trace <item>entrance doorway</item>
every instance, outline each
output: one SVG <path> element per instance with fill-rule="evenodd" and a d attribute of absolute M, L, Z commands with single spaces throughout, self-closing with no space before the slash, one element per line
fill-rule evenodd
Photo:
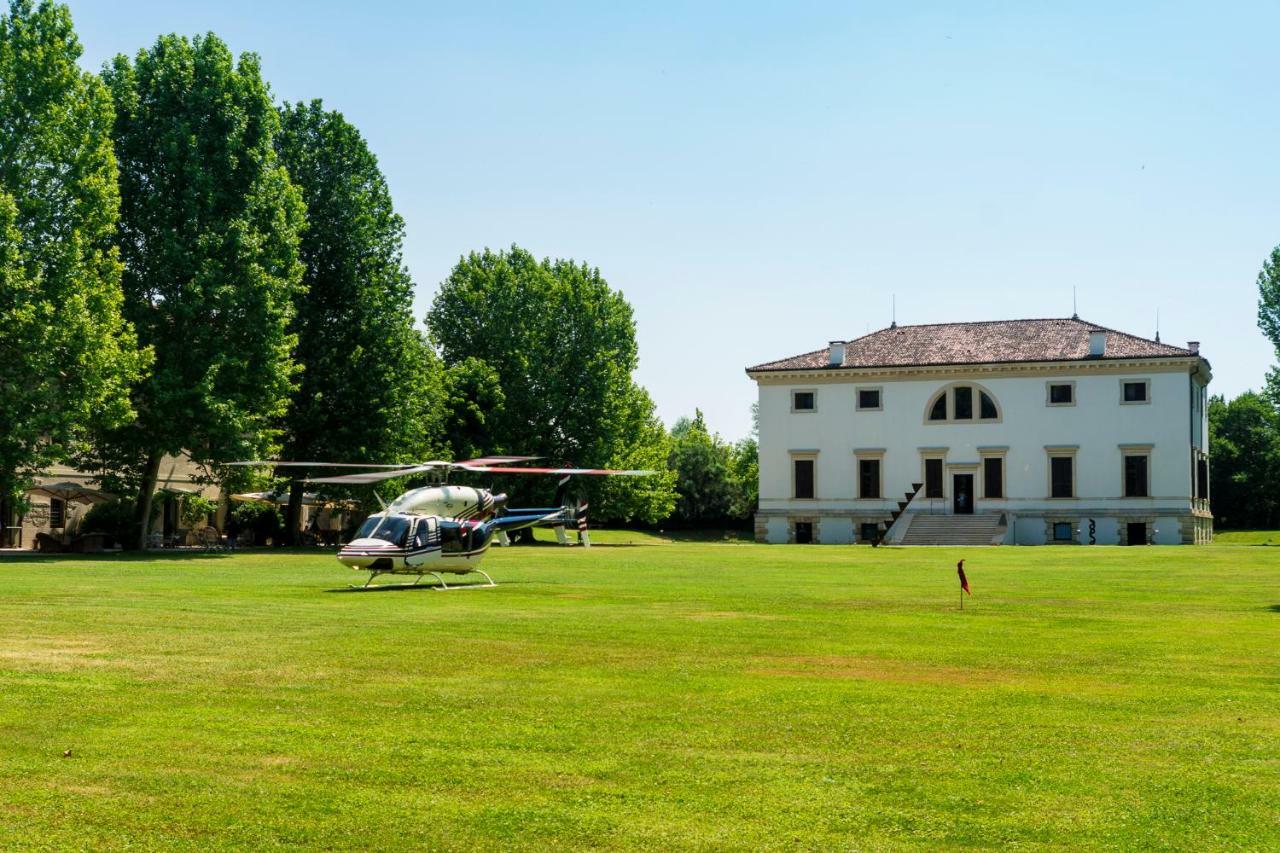
<path fill-rule="evenodd" d="M 1148 544 L 1147 537 L 1147 527 L 1145 522 L 1131 522 L 1127 524 L 1127 543 L 1132 546 Z"/>
<path fill-rule="evenodd" d="M 953 513 L 958 514 L 973 514 L 974 474 L 953 474 Z"/>

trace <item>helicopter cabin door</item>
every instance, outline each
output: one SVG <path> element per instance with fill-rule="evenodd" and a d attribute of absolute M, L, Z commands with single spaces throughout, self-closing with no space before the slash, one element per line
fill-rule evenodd
<path fill-rule="evenodd" d="M 406 566 L 415 567 L 424 563 L 439 552 L 440 540 L 438 525 L 438 519 L 434 517 L 425 517 L 418 519 L 414 529 L 408 541 L 407 555 L 405 559 Z"/>

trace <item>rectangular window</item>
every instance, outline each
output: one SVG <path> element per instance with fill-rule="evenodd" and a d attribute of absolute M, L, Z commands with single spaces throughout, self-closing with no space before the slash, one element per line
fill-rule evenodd
<path fill-rule="evenodd" d="M 814 411 L 816 407 L 816 392 L 812 391 L 794 391 L 792 409 L 795 412 L 801 412 Z"/>
<path fill-rule="evenodd" d="M 1048 404 L 1052 406 L 1067 406 L 1074 404 L 1074 385 L 1070 383 L 1050 383 L 1048 387 Z"/>
<path fill-rule="evenodd" d="M 815 459 L 795 459 L 793 463 L 794 467 L 794 497 L 798 499 L 812 499 L 815 495 L 814 489 L 815 481 Z"/>
<path fill-rule="evenodd" d="M 857 393 L 857 406 L 858 410 L 878 410 L 882 408 L 881 403 L 881 390 L 877 388 L 873 389 L 859 389 Z"/>
<path fill-rule="evenodd" d="M 872 522 L 864 522 L 860 524 L 859 541 L 867 543 L 873 543 L 879 538 L 879 524 Z"/>
<path fill-rule="evenodd" d="M 1144 403 L 1148 401 L 1148 382 L 1145 380 L 1137 381 L 1124 381 L 1122 387 L 1122 400 L 1126 403 Z"/>
<path fill-rule="evenodd" d="M 1070 498 L 1074 496 L 1074 458 L 1069 456 L 1055 456 L 1050 458 L 1051 470 L 1051 498 Z"/>
<path fill-rule="evenodd" d="M 1138 455 L 1124 455 L 1124 497 L 1148 497 L 1148 456 L 1144 454 Z"/>
<path fill-rule="evenodd" d="M 53 498 L 50 502 L 50 509 L 49 514 L 50 522 L 49 524 L 51 529 L 61 529 L 65 527 L 65 503 L 62 499 Z"/>
<path fill-rule="evenodd" d="M 988 499 L 998 499 L 1003 498 L 1003 459 L 999 457 L 984 457 L 983 462 L 983 481 L 984 497 Z"/>
<path fill-rule="evenodd" d="M 877 499 L 881 497 L 880 488 L 880 459 L 860 459 L 859 464 L 859 498 L 873 498 Z"/>
<path fill-rule="evenodd" d="M 1053 541 L 1058 542 L 1070 542 L 1074 540 L 1074 535 L 1073 524 L 1070 522 L 1055 522 L 1053 525 Z"/>
<path fill-rule="evenodd" d="M 925 459 L 925 498 L 940 498 L 944 497 L 943 474 L 943 460 L 939 458 Z"/>
<path fill-rule="evenodd" d="M 955 420 L 971 420 L 973 417 L 973 388 L 966 386 L 959 386 L 954 389 L 954 394 Z"/>
<path fill-rule="evenodd" d="M 1203 500 L 1207 500 L 1209 496 L 1208 467 L 1208 463 L 1206 459 L 1198 459 L 1197 464 L 1196 498 Z"/>
<path fill-rule="evenodd" d="M 796 544 L 811 544 L 813 541 L 813 527 L 812 522 L 796 522 L 794 526 L 794 540 Z"/>

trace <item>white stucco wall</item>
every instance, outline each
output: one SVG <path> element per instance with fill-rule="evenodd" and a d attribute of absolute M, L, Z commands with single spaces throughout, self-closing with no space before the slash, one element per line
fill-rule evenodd
<path fill-rule="evenodd" d="M 843 371 L 795 377 L 764 377 L 759 385 L 760 468 L 761 511 L 848 512 L 891 510 L 913 482 L 923 482 L 923 452 L 944 453 L 944 497 L 933 509 L 950 512 L 954 467 L 973 466 L 978 511 L 1037 512 L 1038 517 L 1019 519 L 1014 534 L 1019 543 L 1043 542 L 1045 514 L 1063 510 L 1159 514 L 1161 510 L 1187 512 L 1192 488 L 1192 446 L 1204 444 L 1207 432 L 1200 388 L 1190 377 L 1192 361 L 1175 364 L 1106 367 L 1106 372 L 1092 372 L 1064 365 L 1043 373 L 914 376 Z M 958 380 L 989 392 L 1002 411 L 999 423 L 928 422 L 926 408 L 937 391 Z M 1049 462 L 1046 447 L 1076 447 L 1076 498 L 1049 499 Z M 1150 445 L 1149 498 L 1123 498 L 1123 445 Z M 857 497 L 857 452 L 882 452 L 882 500 L 868 500 Z M 797 500 L 792 497 L 792 453 L 817 451 L 815 500 Z M 983 499 L 982 449 L 1005 449 L 1005 498 Z M 1046 381 L 1074 381 L 1075 405 L 1047 406 Z M 1146 379 L 1150 384 L 1148 404 L 1122 404 L 1121 382 Z M 882 388 L 882 411 L 856 411 L 856 390 L 860 387 Z M 816 391 L 815 412 L 792 412 L 792 392 L 799 389 Z M 1158 520 L 1158 541 L 1178 541 L 1178 524 L 1174 516 Z M 1115 541 L 1115 521 L 1106 522 L 1106 539 Z"/>

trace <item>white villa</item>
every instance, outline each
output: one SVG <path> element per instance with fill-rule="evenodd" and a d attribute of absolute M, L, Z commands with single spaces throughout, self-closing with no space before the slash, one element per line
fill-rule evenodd
<path fill-rule="evenodd" d="M 755 520 L 756 539 L 769 542 L 948 544 L 1193 544 L 1212 540 L 1208 485 L 1207 394 L 1211 368 L 1192 341 L 1182 348 L 1112 330 L 1074 318 L 887 327 L 852 341 L 834 341 L 820 350 L 747 368 L 759 391 L 760 500 Z"/>

